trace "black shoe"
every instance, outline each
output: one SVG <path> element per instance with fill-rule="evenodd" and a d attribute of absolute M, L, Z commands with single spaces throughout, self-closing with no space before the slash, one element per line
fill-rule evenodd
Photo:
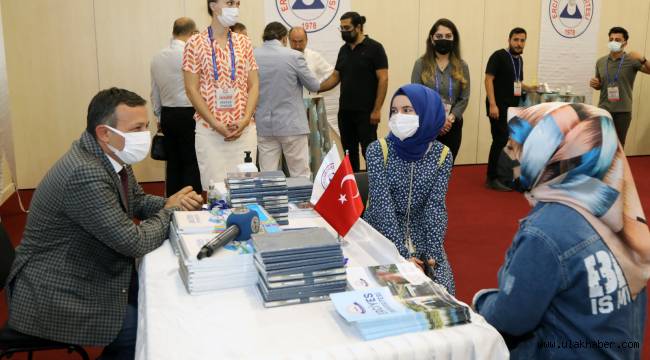
<path fill-rule="evenodd" d="M 493 190 L 503 192 L 508 192 L 513 190 L 509 187 L 503 184 L 502 182 L 495 178 L 496 179 L 487 180 L 486 183 L 486 187 Z"/>

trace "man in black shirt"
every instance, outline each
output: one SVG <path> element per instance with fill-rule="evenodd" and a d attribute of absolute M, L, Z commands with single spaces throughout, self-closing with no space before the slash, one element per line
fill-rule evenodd
<path fill-rule="evenodd" d="M 512 190 L 497 178 L 497 165 L 500 155 L 508 140 L 509 135 L 507 123 L 507 108 L 519 106 L 523 91 L 534 91 L 534 86 L 523 85 L 523 62 L 522 55 L 527 36 L 526 31 L 518 27 L 511 30 L 509 37 L 509 50 L 502 49 L 495 51 L 490 57 L 486 69 L 485 85 L 487 94 L 486 107 L 491 125 L 491 131 L 493 139 L 489 155 L 486 186 L 492 189 L 500 191 L 509 191 Z"/>
<path fill-rule="evenodd" d="M 355 172 L 360 171 L 359 153 L 359 143 L 364 159 L 367 146 L 373 141 L 377 139 L 377 127 L 381 117 L 380 112 L 387 92 L 388 76 L 388 63 L 386 54 L 382 45 L 364 34 L 363 29 L 366 19 L 362 16 L 355 12 L 346 12 L 341 18 L 341 36 L 346 43 L 342 46 L 339 52 L 335 69 L 330 77 L 321 84 L 320 92 L 327 91 L 341 83 L 341 88 L 338 123 L 343 149 L 349 152 L 350 162 Z"/>

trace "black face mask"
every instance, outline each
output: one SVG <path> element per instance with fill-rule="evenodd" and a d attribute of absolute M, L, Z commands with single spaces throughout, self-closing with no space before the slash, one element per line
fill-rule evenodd
<path fill-rule="evenodd" d="M 358 34 L 354 31 L 341 31 L 341 36 L 344 42 L 345 41 L 347 43 L 355 43 L 358 37 Z"/>
<path fill-rule="evenodd" d="M 436 52 L 443 55 L 450 53 L 453 48 L 453 40 L 441 39 L 439 40 L 435 40 L 434 43 L 434 47 Z"/>

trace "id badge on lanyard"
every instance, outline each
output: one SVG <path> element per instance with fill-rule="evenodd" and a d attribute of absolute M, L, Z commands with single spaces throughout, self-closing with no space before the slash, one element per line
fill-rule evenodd
<path fill-rule="evenodd" d="M 607 82 L 607 89 L 608 101 L 613 102 L 620 102 L 620 93 L 618 85 L 618 81 L 623 64 L 626 54 L 623 54 L 620 61 L 613 81 L 610 80 L 608 68 L 609 68 L 609 57 L 607 60 L 605 65 L 605 69 Z"/>
<path fill-rule="evenodd" d="M 227 111 L 235 109 L 236 89 L 232 88 L 217 88 L 216 93 L 216 106 L 218 110 Z"/>
<path fill-rule="evenodd" d="M 515 81 L 514 84 L 513 88 L 514 90 L 514 96 L 518 96 L 516 97 L 522 96 L 522 82 L 518 81 Z"/>
<path fill-rule="evenodd" d="M 214 40 L 212 28 L 208 26 L 208 33 L 212 52 L 213 72 L 216 89 L 216 110 L 227 111 L 233 110 L 235 107 L 237 91 L 235 87 L 219 87 L 218 84 L 219 76 L 216 53 L 214 49 Z M 234 84 L 236 77 L 236 62 L 233 42 L 231 33 L 229 31 L 228 36 L 228 43 L 230 52 L 231 66 L 231 83 Z"/>
<path fill-rule="evenodd" d="M 442 100 L 444 106 L 445 112 L 445 116 L 448 117 L 449 117 L 450 113 L 451 113 L 452 105 L 445 99 Z"/>
<path fill-rule="evenodd" d="M 612 85 L 608 85 L 607 90 L 608 97 L 608 101 L 613 102 L 617 102 L 621 100 L 618 86 L 614 84 L 610 84 Z"/>

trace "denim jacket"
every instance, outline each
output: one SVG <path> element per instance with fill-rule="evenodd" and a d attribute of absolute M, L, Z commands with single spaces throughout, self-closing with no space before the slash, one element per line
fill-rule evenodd
<path fill-rule="evenodd" d="M 640 359 L 641 349 L 646 313 L 646 289 L 642 290 L 633 302 L 627 282 L 616 260 L 603 240 L 587 221 L 574 209 L 558 203 L 539 203 L 522 222 L 498 274 L 498 290 L 479 292 L 475 297 L 475 309 L 491 324 L 502 333 L 523 338 L 511 352 L 512 359 Z"/>

